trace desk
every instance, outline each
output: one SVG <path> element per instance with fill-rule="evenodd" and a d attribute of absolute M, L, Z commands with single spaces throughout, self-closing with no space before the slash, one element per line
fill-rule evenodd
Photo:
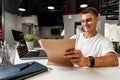
<path fill-rule="evenodd" d="M 36 61 L 45 65 L 53 69 L 54 70 L 50 70 L 47 72 L 45 72 L 41 74 L 36 75 L 32 77 L 25 79 L 28 80 L 120 80 L 120 66 L 116 67 L 110 67 L 94 68 L 70 68 L 57 66 L 47 65 L 47 59 L 41 59 L 37 60 L 33 60 L 35 61 Z M 20 60 L 18 56 L 16 56 L 15 63 L 16 64 L 25 62 L 32 61 L 32 60 Z M 120 59 L 119 57 L 119 61 L 120 63 Z"/>

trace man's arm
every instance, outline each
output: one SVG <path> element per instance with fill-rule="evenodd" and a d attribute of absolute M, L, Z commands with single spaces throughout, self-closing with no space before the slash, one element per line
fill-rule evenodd
<path fill-rule="evenodd" d="M 110 52 L 106 54 L 106 55 L 98 57 L 95 57 L 95 67 L 103 67 L 114 66 L 118 66 L 119 65 L 118 60 L 117 54 L 114 53 L 114 52 Z"/>
<path fill-rule="evenodd" d="M 119 62 L 118 64 L 118 59 L 117 54 L 113 52 L 110 52 L 104 55 L 105 56 L 94 57 L 94 66 L 92 67 L 107 67 L 114 66 L 118 66 Z M 64 56 L 66 58 L 70 58 L 72 63 L 82 67 L 87 66 L 91 66 L 90 57 L 84 57 L 81 51 L 79 50 L 69 50 L 69 52 L 68 50 Z"/>

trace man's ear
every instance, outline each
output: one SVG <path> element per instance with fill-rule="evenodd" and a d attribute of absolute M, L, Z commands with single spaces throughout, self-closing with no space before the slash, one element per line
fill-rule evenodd
<path fill-rule="evenodd" d="M 99 21 L 99 17 L 96 17 L 97 21 Z"/>

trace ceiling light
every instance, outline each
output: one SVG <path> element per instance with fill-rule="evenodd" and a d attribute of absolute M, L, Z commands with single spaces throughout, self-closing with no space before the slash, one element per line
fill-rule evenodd
<path fill-rule="evenodd" d="M 81 4 L 80 7 L 83 8 L 87 7 L 89 5 L 85 4 Z"/>
<path fill-rule="evenodd" d="M 24 3 L 22 2 L 19 7 L 18 10 L 21 11 L 26 11 Z"/>
<path fill-rule="evenodd" d="M 24 8 L 20 8 L 17 10 L 21 11 L 25 11 L 25 9 Z"/>
<path fill-rule="evenodd" d="M 52 10 L 56 8 L 52 6 L 48 6 L 48 10 L 49 8 L 51 10 L 52 8 Z"/>

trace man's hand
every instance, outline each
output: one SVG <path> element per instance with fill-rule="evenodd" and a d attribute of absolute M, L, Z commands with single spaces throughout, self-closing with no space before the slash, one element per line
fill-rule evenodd
<path fill-rule="evenodd" d="M 72 63 L 79 66 L 83 67 L 84 66 L 89 66 L 90 64 L 89 58 L 88 57 L 84 57 L 81 51 L 80 50 L 70 49 L 66 51 L 65 50 L 64 58 L 70 58 Z"/>

